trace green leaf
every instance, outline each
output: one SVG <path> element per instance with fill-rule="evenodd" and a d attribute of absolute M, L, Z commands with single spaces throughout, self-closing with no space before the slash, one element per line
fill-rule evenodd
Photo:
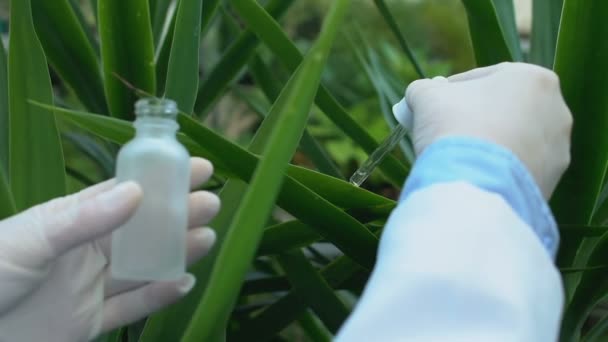
<path fill-rule="evenodd" d="M 155 58 L 156 70 L 157 92 L 159 95 L 163 93 L 166 80 L 169 61 L 170 52 L 172 44 L 172 39 L 174 35 L 176 15 L 174 10 L 168 13 L 168 21 L 166 34 L 161 35 L 156 43 Z M 208 28 L 219 6 L 220 0 L 204 0 L 202 4 L 202 8 L 200 32 L 201 32 L 200 36 L 203 36 Z"/>
<path fill-rule="evenodd" d="M 14 202 L 6 176 L 4 170 L 0 167 L 0 220 L 11 216 L 16 213 Z"/>
<path fill-rule="evenodd" d="M 594 325 L 592 329 L 587 332 L 581 341 L 584 342 L 600 342 L 605 340 L 605 337 L 608 332 L 608 315 L 605 315 L 601 320 Z"/>
<path fill-rule="evenodd" d="M 560 341 L 570 342 L 571 341 L 578 341 L 583 324 L 594 307 L 608 292 L 608 272 L 606 272 L 605 264 L 608 259 L 608 234 L 605 234 L 599 241 L 589 258 L 587 266 L 588 270 L 584 273 L 575 293 L 565 311 L 562 324 L 561 335 Z"/>
<path fill-rule="evenodd" d="M 300 318 L 298 321 L 303 330 L 304 330 L 312 341 L 319 342 L 331 342 L 333 337 L 331 333 L 322 325 L 318 318 L 308 311 L 306 311 Z"/>
<path fill-rule="evenodd" d="M 391 30 L 397 39 L 399 45 L 403 51 L 408 57 L 414 68 L 420 78 L 426 78 L 425 74 L 422 69 L 420 65 L 412 51 L 407 41 L 401 32 L 396 22 L 396 21 L 384 0 L 373 0 L 376 6 Z"/>
<path fill-rule="evenodd" d="M 133 106 L 137 98 L 135 93 L 131 86 L 150 94 L 155 94 L 156 85 L 155 80 L 154 49 L 150 20 L 148 0 L 99 0 L 98 5 L 99 26 L 104 82 L 106 97 L 111 116 L 129 119 L 133 118 Z"/>
<path fill-rule="evenodd" d="M 250 59 L 255 55 L 256 50 L 259 45 L 259 41 L 255 35 L 250 29 L 241 33 L 237 39 L 230 45 L 220 60 L 203 80 L 199 87 L 194 111 L 200 117 L 204 119 L 213 106 Z M 278 18 L 282 16 L 290 6 L 294 0 L 271 0 L 266 7 L 267 10 L 273 17 Z"/>
<path fill-rule="evenodd" d="M 329 328 L 331 332 L 336 333 L 348 316 L 350 312 L 344 304 L 336 295 L 329 285 L 319 274 L 310 263 L 301 251 L 297 250 L 278 255 L 277 259 L 293 287 L 293 291 L 302 301 L 307 303 L 325 324 Z"/>
<path fill-rule="evenodd" d="M 254 0 L 232 0 L 232 4 L 251 30 L 257 34 L 275 54 L 278 59 L 292 72 L 297 68 L 302 59 L 302 55 L 294 44 L 289 39 L 275 20 Z M 318 91 L 315 102 L 324 113 L 341 129 L 352 139 L 360 145 L 367 153 L 371 153 L 378 147 L 378 143 L 370 136 L 368 132 L 352 119 L 345 110 L 328 91 L 325 87 L 321 86 Z M 398 186 L 402 185 L 407 175 L 408 169 L 393 156 L 389 155 L 378 167 L 389 181 Z"/>
<path fill-rule="evenodd" d="M 286 277 L 282 276 L 273 276 L 271 277 L 267 277 L 254 279 L 246 281 L 243 285 L 241 289 L 241 295 L 251 295 L 263 293 L 283 291 L 288 291 L 292 288 L 290 284 Z"/>
<path fill-rule="evenodd" d="M 234 338 L 235 341 L 248 340 L 263 341 L 268 340 L 300 316 L 307 309 L 307 303 L 302 300 L 292 291 L 291 291 L 250 320 L 243 322 L 242 326 Z M 340 257 L 321 270 L 321 275 L 332 288 L 337 288 L 359 272 L 363 270 L 361 268 L 346 257 Z"/>
<path fill-rule="evenodd" d="M 329 154 L 323 147 L 310 133 L 306 128 L 300 142 L 300 150 L 309 157 L 318 170 L 326 174 L 334 177 L 344 179 L 338 167 L 331 158 Z M 268 100 L 274 102 L 278 96 L 280 91 L 280 84 L 272 75 L 272 73 L 259 56 L 255 56 L 250 64 L 250 70 L 256 82 L 260 87 Z M 265 115 L 265 110 L 262 115 Z"/>
<path fill-rule="evenodd" d="M 9 173 L 8 177 L 17 210 L 21 210 L 65 194 L 66 188 L 63 154 L 53 111 L 30 105 L 27 101 L 31 99 L 46 103 L 52 103 L 53 95 L 47 64 L 42 47 L 34 29 L 30 0 L 11 1 L 9 58 L 8 73 L 9 95 Z"/>
<path fill-rule="evenodd" d="M 258 248 L 258 255 L 278 254 L 287 250 L 306 246 L 320 239 L 321 237 L 318 233 L 307 225 L 297 220 L 294 220 L 282 223 L 266 228 L 260 244 Z"/>
<path fill-rule="evenodd" d="M 563 14 L 556 56 L 555 70 L 560 77 L 562 92 L 576 123 L 572 133 L 571 162 L 552 200 L 552 207 L 559 222 L 580 224 L 589 223 L 594 206 L 599 196 L 608 164 L 608 137 L 605 133 L 608 128 L 608 98 L 604 90 L 608 88 L 608 72 L 604 72 L 608 58 L 608 44 L 595 44 L 608 34 L 608 23 L 604 20 L 600 11 L 608 9 L 608 2 L 596 0 L 583 3 L 577 1 L 565 0 Z"/>
<path fill-rule="evenodd" d="M 282 183 L 283 174 L 303 132 L 321 77 L 322 72 L 340 23 L 349 4 L 348 0 L 337 0 L 333 4 L 327 18 L 320 37 L 290 80 L 271 111 L 281 113 L 277 120 L 276 126 L 282 128 L 271 133 L 265 148 L 264 157 L 257 166 L 248 190 L 233 220 L 224 242 L 221 247 L 206 290 L 200 303 L 182 340 L 187 341 L 205 340 L 215 333 L 214 322 L 207 317 L 217 318 L 226 314 L 236 299 L 241 283 L 254 256 L 258 243 L 262 236 L 264 224 L 273 207 Z"/>
<path fill-rule="evenodd" d="M 599 0 L 582 2 L 574 0 L 565 0 L 564 4 L 556 54 L 555 69 L 560 78 L 562 93 L 576 123 L 573 128 L 571 144 L 571 163 L 556 190 L 551 201 L 552 209 L 559 223 L 578 224 L 591 224 L 595 205 L 598 201 L 608 165 L 608 137 L 605 133 L 608 129 L 608 98 L 605 91 L 608 87 L 608 71 L 606 62 L 608 58 L 608 44 L 603 43 L 608 32 L 608 25 L 602 13 L 608 12 L 608 2 Z M 578 248 L 562 249 L 557 261 L 560 266 L 572 266 Z"/>
<path fill-rule="evenodd" d="M 180 0 L 175 25 L 174 33 L 168 67 L 165 89 L 165 97 L 175 100 L 181 110 L 187 113 L 192 113 L 196 97 L 198 84 L 200 31 L 201 21 L 202 0 Z"/>
<path fill-rule="evenodd" d="M 102 79 L 96 53 L 68 0 L 32 0 L 34 21 L 35 27 L 49 63 L 58 74 L 75 93 L 80 101 L 87 109 L 100 113 L 107 113 Z"/>
<path fill-rule="evenodd" d="M 161 40 L 161 36 L 167 20 L 170 6 L 173 0 L 149 0 L 150 11 L 151 19 L 151 24 L 153 35 L 153 40 L 157 48 Z"/>
<path fill-rule="evenodd" d="M 0 40 L 0 167 L 7 175 L 9 171 L 8 165 L 9 157 L 9 121 L 8 78 L 8 71 L 6 54 L 3 42 Z"/>
<path fill-rule="evenodd" d="M 88 6 L 81 0 L 69 0 L 71 7 L 75 14 L 77 19 L 85 34 L 89 44 L 93 49 L 95 53 L 96 57 L 99 57 L 99 45 L 96 37 L 92 31 L 92 28 L 85 15 L 82 8 Z M 96 3 L 94 8 L 92 6 L 94 17 L 96 17 L 95 9 L 96 7 Z M 91 3 L 94 1 L 90 1 Z"/>
<path fill-rule="evenodd" d="M 554 59 L 563 3 L 564 0 L 533 0 L 533 14 L 530 57 L 530 62 L 550 68 L 553 68 Z"/>
<path fill-rule="evenodd" d="M 522 61 L 522 54 L 519 39 L 515 22 L 514 10 L 512 0 L 462 0 L 467 13 L 470 33 L 478 66 L 486 66 L 495 64 L 506 61 Z"/>
<path fill-rule="evenodd" d="M 103 179 L 108 179 L 113 177 L 115 168 L 115 164 L 114 157 L 110 153 L 105 146 L 89 136 L 82 134 L 73 132 L 69 132 L 62 135 L 70 142 L 82 153 L 98 166 L 102 172 Z"/>
<path fill-rule="evenodd" d="M 391 131 L 397 129 L 398 124 L 392 112 L 392 104 L 397 103 L 403 96 L 398 93 L 388 84 L 387 80 L 390 75 L 387 75 L 380 70 L 378 57 L 374 51 L 364 39 L 360 34 L 362 42 L 360 44 L 367 48 L 369 57 L 371 61 L 372 66 L 363 55 L 357 45 L 351 41 L 352 48 L 357 58 L 374 88 L 378 97 L 381 111 Z M 400 148 L 408 158 L 408 166 L 411 166 L 411 162 L 416 158 L 412 147 L 407 145 L 405 137 L 399 143 Z"/>
<path fill-rule="evenodd" d="M 366 208 L 370 206 L 390 205 L 394 205 L 395 201 L 386 198 L 363 189 L 353 186 L 349 183 L 299 166 L 291 166 L 288 172 L 289 175 L 328 201 L 340 207 L 352 209 L 359 208 Z M 354 189 L 359 189 L 364 191 L 358 191 Z"/>

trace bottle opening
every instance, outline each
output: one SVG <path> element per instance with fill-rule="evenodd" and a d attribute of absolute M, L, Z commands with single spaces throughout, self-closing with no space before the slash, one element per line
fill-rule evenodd
<path fill-rule="evenodd" d="M 177 105 L 174 101 L 169 99 L 155 98 L 144 98 L 137 101 L 135 105 L 135 113 L 137 117 L 155 117 L 173 119 L 176 117 L 178 112 Z"/>

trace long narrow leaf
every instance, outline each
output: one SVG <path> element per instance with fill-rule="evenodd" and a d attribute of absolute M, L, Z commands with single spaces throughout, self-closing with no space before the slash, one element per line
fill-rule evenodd
<path fill-rule="evenodd" d="M 388 25 L 391 30 L 397 39 L 402 50 L 407 55 L 415 70 L 420 78 L 426 78 L 425 74 L 420 65 L 420 64 L 410 48 L 409 44 L 401 32 L 397 24 L 395 19 L 384 0 L 373 0 L 376 6 Z"/>
<path fill-rule="evenodd" d="M 551 201 L 552 208 L 559 223 L 578 224 L 591 224 L 592 214 L 600 194 L 608 164 L 608 137 L 605 133 L 608 129 L 608 100 L 605 89 L 608 89 L 608 72 L 606 61 L 608 57 L 608 46 L 604 38 L 608 33 L 608 24 L 601 14 L 608 11 L 608 2 L 599 0 L 584 2 L 565 0 L 556 54 L 555 69 L 560 78 L 562 93 L 573 115 L 575 123 L 572 134 L 571 163 L 563 177 Z M 558 261 L 560 266 L 572 266 L 577 249 L 561 249 Z"/>
<path fill-rule="evenodd" d="M 125 82 L 150 94 L 154 94 L 156 86 L 155 80 L 154 47 L 151 28 L 148 0 L 99 0 L 98 5 L 99 26 L 105 91 L 110 115 L 121 118 L 133 118 L 133 104 L 136 100 L 136 96 Z"/>
<path fill-rule="evenodd" d="M 272 226 L 265 229 L 263 237 L 258 249 L 258 255 L 278 254 L 287 250 L 303 247 L 321 238 L 319 234 L 308 226 L 297 220 L 294 220 Z"/>
<path fill-rule="evenodd" d="M 99 45 L 92 28 L 91 23 L 89 23 L 84 12 L 87 5 L 80 0 L 69 0 L 72 9 L 80 25 L 83 29 L 87 39 L 90 45 L 93 49 L 96 55 L 99 56 Z M 96 17 L 96 13 L 93 7 L 94 17 Z"/>
<path fill-rule="evenodd" d="M 4 170 L 0 168 L 0 220 L 13 215 L 16 212 L 14 202 L 7 180 Z"/>
<path fill-rule="evenodd" d="M 333 5 L 323 29 L 323 33 L 298 70 L 292 77 L 273 110 L 282 114 L 277 124 L 283 130 L 275 130 L 270 136 L 264 155 L 254 174 L 249 188 L 233 221 L 219 254 L 207 288 L 182 341 L 195 341 L 208 338 L 214 333 L 214 324 L 212 320 L 206 319 L 208 315 L 212 317 L 221 317 L 233 304 L 243 278 L 253 257 L 262 233 L 262 228 L 278 194 L 282 183 L 280 180 L 295 149 L 306 124 L 308 114 L 320 81 L 322 71 L 338 27 L 349 3 L 347 0 L 337 0 Z"/>
<path fill-rule="evenodd" d="M 511 0 L 462 0 L 467 12 L 470 33 L 472 40 L 478 66 L 486 66 L 506 61 L 520 61 L 522 58 L 521 49 L 515 24 L 513 4 Z"/>
<path fill-rule="evenodd" d="M 149 0 L 150 8 L 151 23 L 153 35 L 153 39 L 155 46 L 159 46 L 160 39 L 168 17 L 168 11 L 171 4 L 174 0 Z"/>
<path fill-rule="evenodd" d="M 156 71 L 157 91 L 159 95 L 163 93 L 166 80 L 172 41 L 174 34 L 176 17 L 175 12 L 170 5 L 169 10 L 166 31 L 159 38 L 159 40 L 156 44 L 155 56 L 154 60 L 156 65 Z M 200 37 L 204 35 L 216 13 L 220 3 L 220 0 L 204 0 L 202 4 L 201 22 L 200 29 Z"/>
<path fill-rule="evenodd" d="M 295 294 L 300 297 L 302 301 L 306 302 L 333 333 L 336 333 L 349 314 L 349 311 L 342 301 L 338 298 L 332 289 L 313 267 L 301 251 L 291 251 L 278 256 L 277 259 L 291 283 Z"/>
<path fill-rule="evenodd" d="M 608 332 L 608 315 L 605 315 L 602 319 L 593 326 L 593 328 L 586 333 L 581 341 L 582 342 L 599 342 L 606 339 L 604 338 Z"/>
<path fill-rule="evenodd" d="M 201 21 L 202 0 L 180 0 L 176 20 L 173 39 L 166 80 L 165 91 L 165 97 L 173 99 L 181 110 L 187 113 L 191 113 L 195 102 L 198 85 L 200 31 Z"/>
<path fill-rule="evenodd" d="M 115 160 L 108 150 L 103 145 L 86 135 L 73 132 L 69 132 L 62 135 L 70 142 L 81 152 L 100 168 L 102 175 L 105 179 L 113 177 L 115 168 Z"/>
<path fill-rule="evenodd" d="M 85 107 L 92 111 L 100 113 L 107 113 L 102 79 L 96 53 L 68 0 L 32 0 L 35 27 L 49 62 L 53 68 L 76 94 Z"/>
<path fill-rule="evenodd" d="M 246 64 L 255 54 L 259 41 L 255 35 L 250 29 L 241 33 L 234 43 L 231 44 L 218 63 L 203 80 L 200 85 L 194 110 L 200 118 L 204 118 L 215 103 Z M 295 0 L 271 0 L 266 7 L 267 11 L 275 18 L 282 16 Z"/>
<path fill-rule="evenodd" d="M 306 303 L 292 291 L 291 291 L 252 319 L 243 323 L 243 325 L 233 340 L 237 341 L 250 339 L 257 341 L 266 341 L 282 330 L 288 325 L 299 317 L 307 308 Z M 332 288 L 336 288 L 344 283 L 361 270 L 357 265 L 347 258 L 340 257 L 321 270 L 321 274 Z"/>
<path fill-rule="evenodd" d="M 553 68 L 554 59 L 563 3 L 564 0 L 533 0 L 533 14 L 531 44 L 530 61 L 548 68 Z"/>
<path fill-rule="evenodd" d="M 318 170 L 328 175 L 343 179 L 343 177 L 338 167 L 324 148 L 310 133 L 306 128 L 300 143 L 300 148 L 311 160 Z M 273 102 L 278 97 L 280 90 L 279 82 L 273 78 L 272 73 L 266 66 L 259 56 L 255 56 L 250 65 L 250 70 L 254 78 L 268 99 Z"/>
<path fill-rule="evenodd" d="M 604 235 L 597 244 L 590 256 L 586 268 L 588 269 L 584 274 L 571 301 L 565 311 L 562 324 L 560 341 L 577 341 L 581 333 L 581 329 L 591 311 L 598 302 L 605 296 L 608 291 L 608 274 L 605 267 L 595 267 L 598 266 L 605 266 L 608 255 L 608 235 Z"/>
<path fill-rule="evenodd" d="M 316 317 L 311 313 L 307 311 L 302 316 L 299 320 L 299 323 L 303 329 L 305 331 L 312 341 L 319 342 L 332 342 L 332 336 L 322 324 L 317 317 Z"/>
<path fill-rule="evenodd" d="M 66 188 L 63 154 L 53 112 L 43 108 L 33 106 L 27 101 L 31 99 L 46 103 L 52 103 L 53 98 L 51 84 L 45 56 L 35 31 L 32 18 L 30 0 L 11 1 L 10 39 L 8 67 L 9 101 L 9 181 L 17 210 L 22 210 L 31 206 L 65 194 Z"/>
<path fill-rule="evenodd" d="M 6 52 L 5 53 L 4 43 L 0 41 L 0 169 L 4 170 L 4 174 L 8 174 L 9 144 L 9 121 L 8 78 L 8 70 Z"/>

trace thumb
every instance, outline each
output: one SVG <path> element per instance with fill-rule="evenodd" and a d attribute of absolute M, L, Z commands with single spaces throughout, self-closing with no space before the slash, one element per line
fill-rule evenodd
<path fill-rule="evenodd" d="M 77 194 L 56 200 L 58 203 L 49 202 L 33 209 L 37 211 L 39 226 L 47 240 L 51 251 L 51 258 L 59 256 L 73 248 L 101 237 L 111 232 L 126 222 L 131 216 L 139 204 L 142 196 L 142 189 L 134 182 L 124 182 L 102 192 L 90 197 L 90 191 L 85 190 Z"/>

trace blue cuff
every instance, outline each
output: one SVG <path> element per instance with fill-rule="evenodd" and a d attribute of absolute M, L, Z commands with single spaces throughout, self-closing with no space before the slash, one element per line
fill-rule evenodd
<path fill-rule="evenodd" d="M 427 147 L 417 160 L 409 176 L 401 195 L 400 201 L 412 193 L 425 187 L 439 183 L 457 181 L 466 181 L 484 190 L 500 194 L 513 209 L 534 231 L 553 259 L 556 255 L 559 243 L 559 233 L 553 216 L 540 190 L 531 175 L 519 159 L 507 149 L 492 143 L 478 139 L 461 137 L 450 137 L 441 139 Z"/>

